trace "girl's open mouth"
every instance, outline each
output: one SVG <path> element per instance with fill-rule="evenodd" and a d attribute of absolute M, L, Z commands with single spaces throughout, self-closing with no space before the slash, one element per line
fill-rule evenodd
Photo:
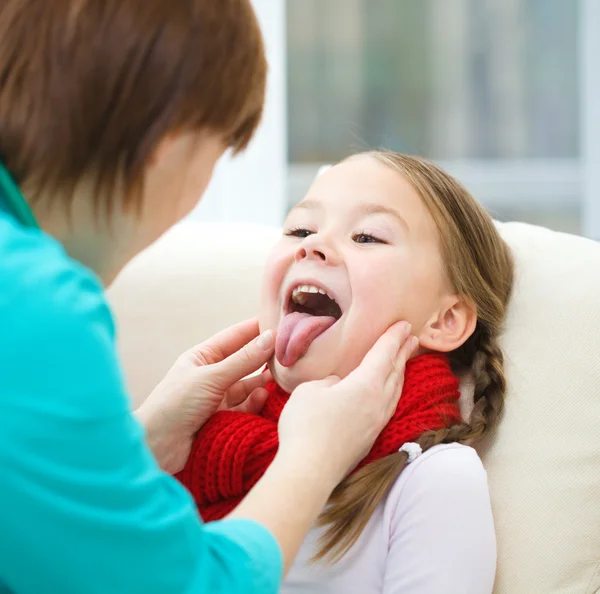
<path fill-rule="evenodd" d="M 332 317 L 337 321 L 342 316 L 342 310 L 334 298 L 329 295 L 325 289 L 312 285 L 298 285 L 292 292 L 287 305 L 286 313 L 300 312 L 319 317 L 321 316 Z"/>
<path fill-rule="evenodd" d="M 279 326 L 276 343 L 275 354 L 280 364 L 286 367 L 290 367 L 305 354 L 313 341 L 331 327 L 341 318 L 343 313 L 339 305 L 326 289 L 315 285 L 301 284 L 293 288 L 285 306 L 285 315 Z"/>

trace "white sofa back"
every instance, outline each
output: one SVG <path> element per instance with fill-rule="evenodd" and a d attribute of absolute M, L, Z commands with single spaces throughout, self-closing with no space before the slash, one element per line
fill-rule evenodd
<path fill-rule="evenodd" d="M 509 386 L 504 416 L 497 432 L 479 449 L 489 476 L 498 540 L 499 560 L 495 594 L 592 594 L 600 591 L 600 244 L 531 226 L 511 223 L 499 226 L 517 258 L 517 280 L 503 341 Z M 272 228 L 186 223 L 177 227 L 128 266 L 109 292 L 119 324 L 120 347 L 133 402 L 140 403 L 182 351 L 231 323 L 256 315 L 261 274 L 266 254 L 280 233 Z"/>

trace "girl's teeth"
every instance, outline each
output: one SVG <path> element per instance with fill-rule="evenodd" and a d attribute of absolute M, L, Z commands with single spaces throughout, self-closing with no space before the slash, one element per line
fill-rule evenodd
<path fill-rule="evenodd" d="M 303 305 L 306 302 L 307 298 L 307 294 L 299 291 L 294 291 L 293 296 L 292 294 L 292 299 L 294 303 Z"/>
<path fill-rule="evenodd" d="M 317 294 L 319 293 L 327 296 L 327 292 L 323 289 L 315 286 L 309 285 L 301 285 L 293 289 L 292 296 L 296 302 L 300 302 L 298 298 L 301 296 L 305 296 L 308 294 Z"/>

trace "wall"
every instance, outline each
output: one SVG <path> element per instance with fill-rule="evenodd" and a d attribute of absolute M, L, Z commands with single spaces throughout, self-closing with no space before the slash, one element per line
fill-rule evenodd
<path fill-rule="evenodd" d="M 261 224 L 280 225 L 285 214 L 287 185 L 286 82 L 285 3 L 281 0 L 254 0 L 253 4 L 263 31 L 269 68 L 269 75 L 265 110 L 261 126 L 247 151 L 233 160 L 226 154 L 216 168 L 215 175 L 202 201 L 192 214 L 191 218 L 213 221 L 252 222 Z"/>

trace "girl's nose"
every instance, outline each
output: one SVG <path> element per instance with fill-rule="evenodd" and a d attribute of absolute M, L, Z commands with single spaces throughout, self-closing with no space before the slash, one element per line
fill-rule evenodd
<path fill-rule="evenodd" d="M 322 240 L 313 235 L 311 235 L 303 241 L 296 251 L 295 258 L 296 261 L 307 260 L 317 260 L 328 264 L 332 264 L 336 261 L 335 251 Z"/>

